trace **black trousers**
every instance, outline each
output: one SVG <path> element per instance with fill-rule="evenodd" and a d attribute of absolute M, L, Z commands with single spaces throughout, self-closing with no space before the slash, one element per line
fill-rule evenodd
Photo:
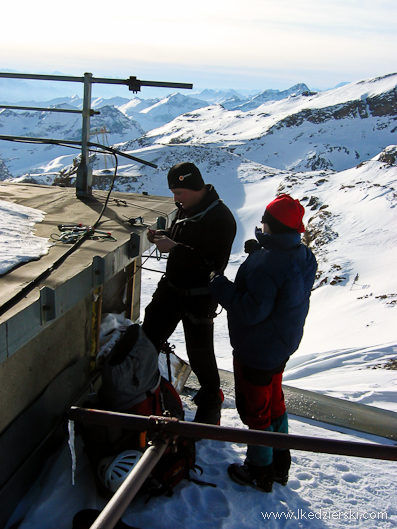
<path fill-rule="evenodd" d="M 187 353 L 191 367 L 198 379 L 204 393 L 217 393 L 220 386 L 220 380 L 215 357 L 213 338 L 214 332 L 213 318 L 209 317 L 214 304 L 210 296 L 186 296 L 177 289 L 169 285 L 164 277 L 160 282 L 149 305 L 145 308 L 145 317 L 142 327 L 145 333 L 159 351 L 172 334 L 180 321 L 182 321 L 185 337 Z"/>

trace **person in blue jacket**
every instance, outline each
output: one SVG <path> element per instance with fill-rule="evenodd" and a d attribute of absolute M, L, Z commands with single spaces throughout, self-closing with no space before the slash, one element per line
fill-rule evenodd
<path fill-rule="evenodd" d="M 283 193 L 268 205 L 262 218 L 262 227 L 255 230 L 256 239 L 245 242 L 245 250 L 249 255 L 238 270 L 234 283 L 229 280 L 221 273 L 214 272 L 209 288 L 214 299 L 227 310 L 230 340 L 233 349 L 236 404 L 241 420 L 251 429 L 288 433 L 288 421 L 282 388 L 282 376 L 287 360 L 297 349 L 302 338 L 305 321 L 309 308 L 309 300 L 317 269 L 317 262 L 311 250 L 301 242 L 301 235 L 304 231 L 303 222 L 304 209 L 299 201 Z M 274 480 L 283 485 L 287 484 L 291 458 L 289 450 L 279 450 L 269 447 L 248 445 L 245 464 L 231 464 L 228 469 L 229 476 L 237 483 L 250 486 L 266 492 L 271 492 Z"/>

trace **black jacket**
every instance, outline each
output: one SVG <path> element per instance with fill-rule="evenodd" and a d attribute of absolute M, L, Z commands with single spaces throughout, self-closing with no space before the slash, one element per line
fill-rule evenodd
<path fill-rule="evenodd" d="M 183 210 L 179 205 L 179 210 L 170 228 L 164 232 L 168 237 L 178 244 L 170 250 L 166 271 L 166 277 L 176 288 L 187 289 L 208 287 L 210 272 L 216 270 L 224 270 L 227 264 L 236 232 L 236 222 L 230 210 L 220 199 L 213 186 L 207 184 L 208 192 L 198 206 L 189 210 Z"/>

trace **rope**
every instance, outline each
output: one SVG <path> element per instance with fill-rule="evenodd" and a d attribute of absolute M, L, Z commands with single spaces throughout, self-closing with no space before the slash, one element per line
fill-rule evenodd
<path fill-rule="evenodd" d="M 91 227 L 87 227 L 87 229 L 80 230 L 76 231 L 72 230 L 62 231 L 61 235 L 54 233 L 56 234 L 51 234 L 51 239 L 57 242 L 62 242 L 66 244 L 74 244 L 82 238 L 87 235 L 87 238 L 92 239 L 107 239 L 115 241 L 117 239 L 113 237 L 110 232 L 106 232 L 97 230 Z"/>
<path fill-rule="evenodd" d="M 220 203 L 224 203 L 222 199 L 218 199 L 214 202 L 203 211 L 196 214 L 190 217 L 186 217 L 175 221 L 175 224 L 190 222 L 196 222 L 200 221 L 207 212 Z"/>

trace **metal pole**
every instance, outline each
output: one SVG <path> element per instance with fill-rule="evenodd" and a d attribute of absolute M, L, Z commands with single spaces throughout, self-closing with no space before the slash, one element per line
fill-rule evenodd
<path fill-rule="evenodd" d="M 84 82 L 84 77 L 68 76 L 57 75 L 35 74 L 14 73 L 4 72 L 0 72 L 0 78 L 9 78 L 16 79 L 35 80 L 53 81 L 76 82 Z"/>
<path fill-rule="evenodd" d="M 87 197 L 92 196 L 92 168 L 89 163 L 90 116 L 97 113 L 91 109 L 91 97 L 92 83 L 106 84 L 127 85 L 130 90 L 135 92 L 140 91 L 142 86 L 155 87 L 162 87 L 188 89 L 192 89 L 193 85 L 189 83 L 179 83 L 148 81 L 143 81 L 131 76 L 127 79 L 118 79 L 94 78 L 91 73 L 85 73 L 83 77 L 53 75 L 31 74 L 0 72 L 0 78 L 8 78 L 34 80 L 40 80 L 74 82 L 84 82 L 84 89 L 82 133 L 82 144 L 81 161 L 77 171 L 76 186 L 76 195 L 79 197 Z M 147 163 L 145 164 L 157 168 L 154 164 Z M 0 139 L 10 139 L 6 137 L 0 137 Z M 72 110 L 63 110 L 70 112 Z"/>
<path fill-rule="evenodd" d="M 152 445 L 146 450 L 134 469 L 132 471 L 113 496 L 91 527 L 91 529 L 113 529 L 118 521 L 122 516 L 152 470 L 164 453 L 170 441 L 158 438 L 152 441 Z"/>
<path fill-rule="evenodd" d="M 390 446 L 379 444 L 362 443 L 339 440 L 322 439 L 311 437 L 263 431 L 208 425 L 198 423 L 179 421 L 173 418 L 159 417 L 150 417 L 72 407 L 69 412 L 69 419 L 94 424 L 100 424 L 144 431 L 160 432 L 167 435 L 178 435 L 186 437 L 202 438 L 262 446 L 270 446 L 282 449 L 289 448 L 299 450 L 359 457 L 386 460 L 397 461 L 397 446 Z"/>
<path fill-rule="evenodd" d="M 91 102 L 92 74 L 90 73 L 85 73 L 84 78 L 84 93 L 82 117 L 82 143 L 81 160 L 80 165 L 77 171 L 76 186 L 76 195 L 82 197 L 92 196 L 92 168 L 89 163 L 89 152 L 88 145 L 90 137 L 90 124 Z"/>
<path fill-rule="evenodd" d="M 91 82 L 99 84 L 127 85 L 131 91 L 140 91 L 141 86 L 154 87 L 159 87 L 181 89 L 192 89 L 194 84 L 188 83 L 162 82 L 154 81 L 146 81 L 137 79 L 135 76 L 131 76 L 127 79 L 101 78 L 92 77 Z M 0 78 L 10 78 L 32 80 L 58 81 L 71 82 L 85 82 L 85 77 L 53 75 L 37 74 L 31 74 L 0 72 Z"/>
<path fill-rule="evenodd" d="M 0 140 L 11 141 L 26 143 L 37 143 L 54 145 L 69 146 L 81 146 L 81 142 L 74 140 L 62 140 L 42 138 L 33 137 L 0 135 Z M 94 147 L 100 150 L 110 152 L 145 165 L 155 168 L 159 167 L 155 164 L 141 159 L 114 148 L 91 142 L 87 142 L 88 147 Z"/>
<path fill-rule="evenodd" d="M 50 112 L 65 113 L 78 114 L 82 114 L 82 111 L 78 110 L 58 108 L 36 107 L 23 106 L 7 105 L 0 105 L 0 109 L 23 110 L 41 112 Z M 91 110 L 90 113 L 91 116 L 96 115 L 100 115 L 100 111 Z"/>

